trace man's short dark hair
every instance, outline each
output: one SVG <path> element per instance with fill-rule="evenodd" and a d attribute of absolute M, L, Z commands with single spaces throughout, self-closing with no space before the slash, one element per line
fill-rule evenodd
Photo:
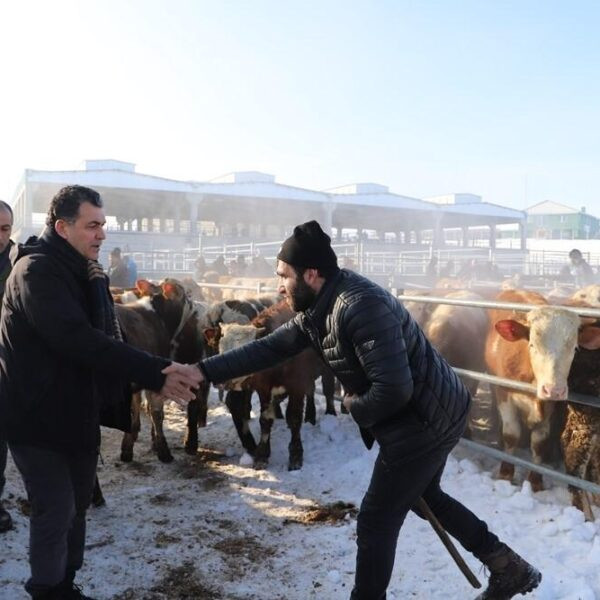
<path fill-rule="evenodd" d="M 580 259 L 582 258 L 582 254 L 580 250 L 575 248 L 576 249 L 572 249 L 569 253 L 569 258 L 575 258 Z"/>
<path fill-rule="evenodd" d="M 11 219 L 14 219 L 13 211 L 12 208 L 7 202 L 0 200 L 0 210 L 5 210 L 10 213 L 11 217 Z"/>
<path fill-rule="evenodd" d="M 101 209 L 103 204 L 99 193 L 92 189 L 82 186 L 74 185 L 64 187 L 58 191 L 52 199 L 49 207 L 46 219 L 46 226 L 53 227 L 58 219 L 71 222 L 76 220 L 79 214 L 79 209 L 82 203 L 87 202 Z"/>

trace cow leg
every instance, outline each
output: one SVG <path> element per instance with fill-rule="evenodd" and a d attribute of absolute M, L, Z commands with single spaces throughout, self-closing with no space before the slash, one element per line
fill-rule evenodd
<path fill-rule="evenodd" d="M 325 414 L 336 415 L 335 404 L 334 406 L 335 384 L 335 378 L 332 372 L 327 368 L 325 368 L 321 376 L 321 383 L 323 395 L 325 396 L 326 402 L 326 407 Z"/>
<path fill-rule="evenodd" d="M 285 419 L 281 407 L 282 402 L 285 398 L 287 394 L 278 394 L 273 397 L 273 402 L 272 400 L 273 405 L 274 417 L 277 419 Z"/>
<path fill-rule="evenodd" d="M 268 463 L 268 459 L 270 455 L 270 435 L 275 416 L 274 411 L 274 400 L 271 396 L 270 392 L 259 391 L 259 395 L 261 406 L 260 422 L 261 434 L 260 440 L 254 454 L 254 467 L 258 469 L 265 468 Z"/>
<path fill-rule="evenodd" d="M 306 401 L 305 414 L 304 421 L 310 423 L 315 426 L 316 422 L 316 417 L 315 394 L 315 384 L 313 380 L 311 387 L 306 394 Z M 290 407 L 289 404 L 291 402 L 291 398 L 288 402 L 288 409 L 286 412 L 286 416 L 288 419 L 288 427 L 289 425 L 289 419 L 288 415 Z"/>
<path fill-rule="evenodd" d="M 542 464 L 547 457 L 547 447 L 550 435 L 551 415 L 550 404 L 546 404 L 546 413 L 543 420 L 532 428 L 530 446 L 534 464 Z M 544 488 L 542 475 L 534 471 L 530 471 L 528 478 L 534 492 L 542 491 Z"/>
<path fill-rule="evenodd" d="M 159 460 L 166 463 L 172 462 L 173 458 L 164 435 L 163 427 L 164 413 L 164 402 L 163 397 L 153 392 L 146 391 L 152 425 L 153 448 L 157 453 Z"/>
<path fill-rule="evenodd" d="M 232 416 L 233 422 L 243 447 L 250 455 L 254 455 L 256 448 L 256 443 L 249 426 L 251 411 L 251 402 L 252 390 L 229 390 L 226 395 L 225 402 Z"/>
<path fill-rule="evenodd" d="M 198 427 L 206 427 L 208 396 L 210 384 L 202 383 L 199 388 L 195 393 L 196 398 L 188 403 L 187 410 L 187 422 L 186 435 L 184 441 L 184 449 L 187 454 L 195 456 L 197 453 L 199 443 L 198 436 Z"/>
<path fill-rule="evenodd" d="M 286 413 L 286 419 L 291 435 L 291 439 L 289 445 L 289 456 L 288 471 L 298 470 L 302 467 L 303 461 L 303 449 L 301 439 L 301 435 L 302 415 L 304 406 L 304 394 L 296 392 L 290 392 L 288 402 Z"/>
<path fill-rule="evenodd" d="M 198 399 L 198 390 L 196 393 L 196 398 L 188 403 L 187 408 L 187 415 L 186 434 L 184 440 L 184 450 L 186 454 L 193 456 L 197 455 L 198 445 L 198 424 L 200 408 L 200 402 Z"/>
<path fill-rule="evenodd" d="M 499 411 L 502 423 L 502 434 L 504 445 L 504 450 L 509 454 L 513 454 L 517 448 L 521 433 L 521 427 L 520 420 L 517 408 L 503 390 L 497 390 L 497 394 Z M 503 461 L 500 467 L 499 478 L 505 480 L 512 481 L 515 469 L 514 464 Z"/>
<path fill-rule="evenodd" d="M 94 507 L 99 507 L 105 505 L 106 503 L 99 481 L 98 476 L 96 475 L 93 492 L 92 494 L 92 498 L 91 502 Z"/>
<path fill-rule="evenodd" d="M 141 399 L 141 392 L 137 392 L 132 395 L 131 412 L 131 432 L 123 435 L 120 458 L 124 462 L 131 462 L 133 459 L 133 451 L 134 445 L 137 440 L 141 426 L 140 423 Z"/>

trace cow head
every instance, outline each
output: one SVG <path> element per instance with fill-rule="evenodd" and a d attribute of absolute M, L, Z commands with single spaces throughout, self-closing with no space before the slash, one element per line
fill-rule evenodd
<path fill-rule="evenodd" d="M 155 295 L 161 293 L 161 287 L 147 280 L 143 279 L 136 280 L 136 288 L 141 298 L 142 297 L 147 297 Z"/>
<path fill-rule="evenodd" d="M 527 341 L 531 366 L 537 386 L 537 397 L 543 400 L 566 400 L 568 395 L 567 379 L 576 349 L 578 345 L 587 349 L 600 349 L 600 328 L 593 326 L 570 311 L 555 307 L 544 306 L 529 311 L 525 322 L 511 319 L 501 320 L 495 323 L 495 330 L 506 340 L 512 342 Z"/>
<path fill-rule="evenodd" d="M 227 324 L 221 323 L 220 326 L 221 335 L 219 341 L 219 352 L 222 353 L 238 348 L 253 341 L 261 336 L 265 332 L 264 328 L 258 328 L 251 325 L 243 325 L 236 323 L 231 323 Z M 242 389 L 242 385 L 247 378 L 246 376 L 229 381 L 225 386 L 229 389 Z"/>

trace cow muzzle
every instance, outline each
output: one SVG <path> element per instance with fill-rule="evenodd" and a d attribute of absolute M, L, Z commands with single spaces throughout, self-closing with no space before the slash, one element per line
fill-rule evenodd
<path fill-rule="evenodd" d="M 557 384 L 543 383 L 538 385 L 537 395 L 541 400 L 563 401 L 567 400 L 568 396 L 568 386 L 564 384 Z"/>

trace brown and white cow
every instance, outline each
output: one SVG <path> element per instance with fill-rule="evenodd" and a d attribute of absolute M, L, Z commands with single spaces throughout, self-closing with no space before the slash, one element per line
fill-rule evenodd
<path fill-rule="evenodd" d="M 307 349 L 278 366 L 261 371 L 240 379 L 228 382 L 228 388 L 241 390 L 246 389 L 255 390 L 259 396 L 261 409 L 260 419 L 261 435 L 259 443 L 254 451 L 254 463 L 257 468 L 265 466 L 270 455 L 270 433 L 275 416 L 273 403 L 283 394 L 287 395 L 288 401 L 286 412 L 286 420 L 291 433 L 289 452 L 288 470 L 295 470 L 301 468 L 303 460 L 303 449 L 300 434 L 305 397 L 310 394 L 314 395 L 315 381 L 323 372 L 324 364 L 313 349 Z M 232 324 L 221 324 L 222 333 L 219 343 L 220 353 L 236 348 L 270 333 L 293 317 L 294 313 L 284 301 L 265 310 L 248 325 Z M 235 423 L 239 434 L 241 429 L 246 436 L 251 436 L 247 422 Z"/>
<path fill-rule="evenodd" d="M 544 297 L 537 293 L 518 290 L 506 290 L 498 295 L 497 301 L 540 305 L 527 313 L 497 309 L 490 310 L 490 329 L 487 337 L 485 357 L 489 372 L 495 375 L 534 384 L 537 391 L 536 395 L 497 386 L 493 386 L 502 423 L 502 433 L 505 449 L 509 453 L 514 453 L 521 437 L 523 424 L 529 429 L 531 435 L 530 446 L 534 462 L 540 464 L 547 457 L 552 415 L 557 401 L 565 401 L 568 395 L 568 376 L 577 346 L 588 347 L 594 344 L 597 332 L 584 324 L 576 314 L 567 309 L 548 305 Z M 503 462 L 500 471 L 500 477 L 511 480 L 514 474 L 514 465 Z M 533 488 L 536 492 L 543 487 L 542 476 L 533 472 L 528 476 Z"/>

